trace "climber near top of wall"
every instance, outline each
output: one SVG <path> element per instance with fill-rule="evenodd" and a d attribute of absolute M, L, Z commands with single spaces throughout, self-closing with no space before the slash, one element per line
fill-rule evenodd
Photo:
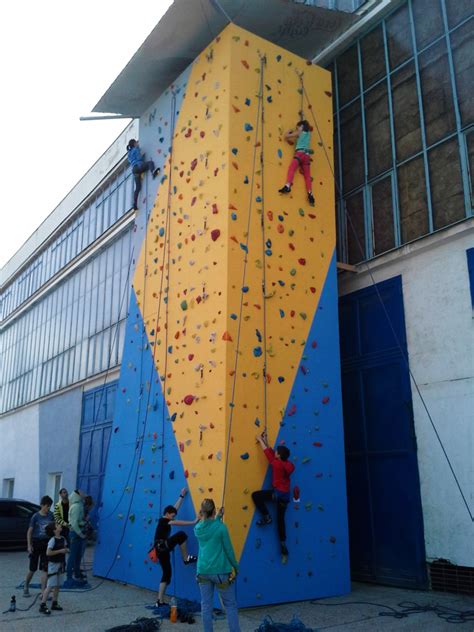
<path fill-rule="evenodd" d="M 264 501 L 272 501 L 276 503 L 277 511 L 277 524 L 282 556 L 287 556 L 285 517 L 286 510 L 290 501 L 290 475 L 294 472 L 295 468 L 294 464 L 289 461 L 290 451 L 286 446 L 280 445 L 274 450 L 268 446 L 268 440 L 266 431 L 256 437 L 262 448 L 266 457 L 269 462 L 272 469 L 272 490 L 263 490 L 252 492 L 252 498 L 256 507 L 260 512 L 263 517 L 255 522 L 259 526 L 264 526 L 272 523 L 272 519 Z"/>
<path fill-rule="evenodd" d="M 127 146 L 128 160 L 131 166 L 134 177 L 135 186 L 134 195 L 134 210 L 138 210 L 138 198 L 141 188 L 141 180 L 142 174 L 148 171 L 152 172 L 152 177 L 155 179 L 160 172 L 160 168 L 155 168 L 153 160 L 145 161 L 145 154 L 142 154 L 139 145 L 138 141 L 134 139 L 130 139 Z"/>
<path fill-rule="evenodd" d="M 311 160 L 310 155 L 311 151 L 310 147 L 311 139 L 311 128 L 307 120 L 300 120 L 296 125 L 296 129 L 287 131 L 284 136 L 285 140 L 293 145 L 293 139 L 297 139 L 296 141 L 295 154 L 289 166 L 287 176 L 287 182 L 278 192 L 282 194 L 290 193 L 293 182 L 295 171 L 299 166 L 302 171 L 306 185 L 308 200 L 311 206 L 314 206 L 315 200 L 312 191 L 312 180 L 310 170 L 310 164 Z"/>
<path fill-rule="evenodd" d="M 158 560 L 162 568 L 162 576 L 159 588 L 158 598 L 155 606 L 160 607 L 164 605 L 164 595 L 167 587 L 170 583 L 172 574 L 171 557 L 171 553 L 174 548 L 179 545 L 184 564 L 189 564 L 194 563 L 198 560 L 196 556 L 188 554 L 186 543 L 188 536 L 184 531 L 179 531 L 171 536 L 171 526 L 194 526 L 199 520 L 198 516 L 195 520 L 176 520 L 176 516 L 179 509 L 187 492 L 187 488 L 183 488 L 176 502 L 172 505 L 166 506 L 156 528 L 154 540 L 154 544 Z"/>

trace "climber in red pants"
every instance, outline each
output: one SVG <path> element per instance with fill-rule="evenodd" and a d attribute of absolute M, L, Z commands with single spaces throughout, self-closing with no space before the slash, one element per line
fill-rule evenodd
<path fill-rule="evenodd" d="M 290 501 L 290 476 L 293 472 L 295 468 L 294 464 L 289 461 L 290 451 L 286 446 L 280 445 L 274 450 L 268 446 L 267 432 L 263 432 L 261 435 L 257 435 L 256 439 L 260 444 L 272 468 L 272 490 L 263 490 L 252 492 L 252 498 L 256 507 L 260 512 L 262 516 L 256 523 L 259 527 L 271 524 L 272 520 L 264 501 L 272 501 L 276 503 L 277 511 L 277 524 L 282 556 L 287 556 L 285 517 L 286 510 Z"/>
<path fill-rule="evenodd" d="M 285 185 L 278 192 L 284 194 L 291 192 L 294 176 L 296 169 L 301 168 L 304 176 L 309 203 L 314 206 L 315 200 L 312 191 L 312 180 L 310 170 L 310 149 L 311 135 L 309 122 L 303 119 L 297 123 L 295 131 L 289 130 L 283 138 L 292 144 L 292 140 L 296 139 L 295 155 L 288 168 L 287 181 Z"/>

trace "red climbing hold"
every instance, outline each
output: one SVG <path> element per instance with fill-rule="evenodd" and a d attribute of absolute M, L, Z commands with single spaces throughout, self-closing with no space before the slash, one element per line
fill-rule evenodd
<path fill-rule="evenodd" d="M 223 333 L 222 340 L 227 341 L 233 341 L 233 340 L 229 332 L 227 331 L 226 331 Z"/>
<path fill-rule="evenodd" d="M 213 214 L 217 214 L 218 213 L 218 209 L 217 204 L 213 203 L 212 206 L 212 212 Z"/>
<path fill-rule="evenodd" d="M 306 259 L 304 258 L 299 258 L 298 261 L 299 264 L 303 266 L 306 265 Z"/>
<path fill-rule="evenodd" d="M 247 69 L 249 69 L 249 65 L 247 61 L 245 60 L 241 60 L 242 65 Z"/>
<path fill-rule="evenodd" d="M 196 168 L 198 161 L 197 159 L 193 159 L 191 163 L 191 166 L 190 167 L 192 171 Z"/>
<path fill-rule="evenodd" d="M 323 405 L 324 404 L 325 404 L 329 403 L 330 399 L 328 396 L 326 396 L 321 400 Z"/>
<path fill-rule="evenodd" d="M 195 399 L 195 396 L 191 394 L 187 395 L 186 395 L 183 400 L 186 405 L 191 405 Z"/>
<path fill-rule="evenodd" d="M 293 501 L 295 502 L 299 502 L 300 500 L 300 490 L 298 486 L 295 486 L 293 490 Z"/>
<path fill-rule="evenodd" d="M 215 229 L 211 231 L 211 238 L 214 242 L 215 241 L 219 238 L 220 234 L 221 234 L 219 229 Z"/>
<path fill-rule="evenodd" d="M 287 414 L 289 415 L 287 416 L 293 416 L 296 412 L 296 406 L 297 405 L 293 404 Z"/>
<path fill-rule="evenodd" d="M 312 341 L 311 346 L 313 349 L 317 348 L 317 343 L 316 341 Z"/>

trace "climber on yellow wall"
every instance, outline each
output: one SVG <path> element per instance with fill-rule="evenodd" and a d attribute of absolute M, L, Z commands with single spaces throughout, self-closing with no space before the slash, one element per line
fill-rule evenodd
<path fill-rule="evenodd" d="M 256 437 L 262 448 L 272 468 L 272 490 L 263 490 L 252 492 L 252 498 L 256 507 L 260 512 L 262 516 L 256 523 L 259 526 L 264 526 L 272 523 L 272 519 L 265 504 L 265 501 L 272 501 L 276 503 L 277 511 L 277 525 L 280 542 L 281 552 L 284 556 L 288 555 L 288 550 L 286 544 L 286 537 L 285 516 L 286 510 L 290 501 L 290 476 L 293 472 L 295 468 L 294 464 L 289 461 L 290 451 L 286 446 L 280 445 L 274 450 L 269 447 L 267 435 L 265 431 Z"/>
<path fill-rule="evenodd" d="M 295 130 L 290 130 L 284 134 L 284 139 L 292 145 L 295 138 L 296 140 L 295 154 L 292 161 L 289 166 L 287 176 L 287 182 L 278 192 L 283 194 L 290 193 L 296 169 L 299 167 L 302 171 L 305 181 L 309 203 L 313 206 L 315 201 L 312 191 L 312 180 L 310 170 L 310 164 L 311 160 L 310 155 L 311 129 L 307 120 L 300 120 L 297 124 Z"/>

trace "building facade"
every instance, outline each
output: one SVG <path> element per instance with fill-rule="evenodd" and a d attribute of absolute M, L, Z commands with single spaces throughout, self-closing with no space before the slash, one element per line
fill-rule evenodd
<path fill-rule="evenodd" d="M 473 371 L 473 203 L 474 104 L 472 80 L 474 48 L 472 3 L 467 0 L 384 0 L 340 6 L 330 3 L 295 3 L 350 11 L 351 21 L 322 47 L 313 47 L 314 62 L 332 70 L 335 126 L 334 148 L 338 231 L 338 260 L 351 269 L 339 273 L 341 346 L 352 571 L 355 578 L 409 586 L 426 586 L 429 579 L 426 564 L 444 558 L 457 567 L 474 568 L 473 537 L 474 490 L 473 445 L 474 376 Z M 44 492 L 54 493 L 59 484 L 74 487 L 78 481 L 98 496 L 104 470 L 133 269 L 141 217 L 132 208 L 132 179 L 123 154 L 127 138 L 140 134 L 136 122 L 132 124 L 2 270 L 2 378 L 0 470 L 4 494 L 35 500 Z M 53 424 L 64 429 L 59 450 L 51 450 L 47 436 Z M 314 158 L 324 161 L 324 146 Z"/>

